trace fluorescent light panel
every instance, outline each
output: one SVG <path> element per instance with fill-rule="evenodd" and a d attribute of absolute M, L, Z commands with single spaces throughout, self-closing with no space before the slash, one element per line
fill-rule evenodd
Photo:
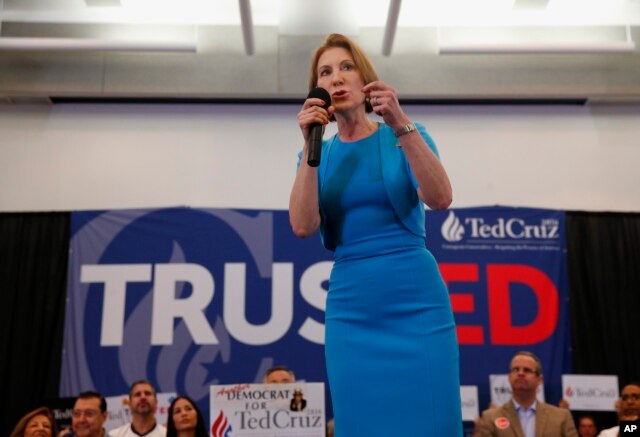
<path fill-rule="evenodd" d="M 531 27 L 450 27 L 438 29 L 438 52 L 442 54 L 501 53 L 626 53 L 634 51 L 635 45 L 630 36 L 629 27 L 616 26 L 600 27 L 589 26 L 557 27 L 529 26 Z"/>
<path fill-rule="evenodd" d="M 91 51 L 156 52 L 197 52 L 197 44 L 193 42 L 150 41 L 116 40 L 83 39 L 61 38 L 54 38 L 2 37 L 0 40 L 0 51 Z"/>

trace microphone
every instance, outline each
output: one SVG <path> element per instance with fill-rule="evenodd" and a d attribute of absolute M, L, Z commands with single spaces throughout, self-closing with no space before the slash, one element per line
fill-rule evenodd
<path fill-rule="evenodd" d="M 313 124 L 310 128 L 308 157 L 307 164 L 311 167 L 318 167 L 320 163 L 323 129 L 323 125 L 319 124 Z M 331 103 L 331 97 L 327 90 L 323 88 L 318 87 L 311 90 L 307 98 L 317 98 L 321 99 L 326 103 L 322 107 L 326 110 L 328 109 Z"/>

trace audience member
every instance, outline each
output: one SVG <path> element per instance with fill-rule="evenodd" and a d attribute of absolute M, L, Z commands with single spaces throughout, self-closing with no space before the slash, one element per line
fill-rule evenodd
<path fill-rule="evenodd" d="M 155 417 L 157 405 L 157 400 L 156 391 L 152 384 L 146 380 L 140 380 L 135 382 L 131 386 L 129 396 L 129 406 L 132 420 L 131 423 L 126 424 L 109 432 L 109 437 L 136 437 L 140 436 L 151 437 L 166 437 L 166 428 L 162 425 L 157 423 Z"/>
<path fill-rule="evenodd" d="M 105 398 L 100 393 L 93 391 L 86 391 L 79 394 L 75 401 L 72 413 L 72 424 L 71 429 L 65 429 L 59 435 L 59 437 L 106 437 L 106 431 L 104 428 L 104 424 L 107 418 L 107 407 Z"/>
<path fill-rule="evenodd" d="M 537 390 L 543 380 L 541 362 L 535 354 L 527 351 L 522 351 L 515 354 L 510 363 L 509 381 L 512 391 L 512 399 L 500 407 L 484 411 L 476 435 L 483 437 L 504 437 L 516 435 L 527 437 L 541 436 L 550 437 L 574 437 L 578 436 L 571 414 L 568 410 L 559 408 L 537 400 L 536 396 Z"/>
<path fill-rule="evenodd" d="M 620 408 L 618 411 L 619 420 L 638 420 L 640 417 L 640 382 L 633 382 L 628 384 L 623 389 L 619 401 Z M 619 425 L 611 428 L 601 431 L 598 437 L 617 437 L 619 434 Z"/>
<path fill-rule="evenodd" d="M 40 407 L 26 414 L 20 419 L 11 433 L 9 437 L 55 437 L 58 435 L 56 422 L 51 411 L 48 407 Z"/>
<path fill-rule="evenodd" d="M 287 367 L 283 365 L 279 365 L 271 368 L 266 371 L 263 379 L 263 383 L 267 384 L 274 383 L 291 383 L 295 382 L 295 376 L 293 372 Z"/>
<path fill-rule="evenodd" d="M 174 399 L 171 404 L 168 411 L 167 432 L 166 437 L 208 437 L 208 432 L 202 415 L 195 402 L 187 396 L 182 395 Z"/>
<path fill-rule="evenodd" d="M 578 426 L 577 428 L 579 437 L 595 437 L 598 433 L 596 425 L 595 420 L 592 416 L 588 415 L 581 415 L 578 420 Z"/>

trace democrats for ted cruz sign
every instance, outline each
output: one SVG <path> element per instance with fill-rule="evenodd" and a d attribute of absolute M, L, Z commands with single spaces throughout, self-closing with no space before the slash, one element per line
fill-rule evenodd
<path fill-rule="evenodd" d="M 507 373 L 510 359 L 515 352 L 522 350 L 532 351 L 540 357 L 543 367 L 546 395 L 553 403 L 561 397 L 561 373 L 571 373 L 569 350 L 570 341 L 568 332 L 565 226 L 565 215 L 563 211 L 541 209 L 498 207 L 465 208 L 428 212 L 426 216 L 427 228 L 427 246 L 437 259 L 444 279 L 447 284 L 455 317 L 461 357 L 461 379 L 463 384 L 478 385 L 481 397 L 489 399 L 488 375 Z"/>
<path fill-rule="evenodd" d="M 159 391 L 186 394 L 196 400 L 206 417 L 209 410 L 209 386 L 217 384 L 261 382 L 264 371 L 275 364 L 285 364 L 297 371 L 297 377 L 310 381 L 326 380 L 324 360 L 324 314 L 326 290 L 331 266 L 331 253 L 323 249 L 318 238 L 298 239 L 291 233 L 287 211 L 270 211 L 171 208 L 167 209 L 76 212 L 72 214 L 72 230 L 60 395 L 73 396 L 84 390 L 95 389 L 107 396 L 127 393 L 130 384 L 137 379 L 150 379 Z"/>

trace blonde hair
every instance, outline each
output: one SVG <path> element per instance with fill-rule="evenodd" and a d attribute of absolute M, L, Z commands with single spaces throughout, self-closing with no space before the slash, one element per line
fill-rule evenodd
<path fill-rule="evenodd" d="M 37 416 L 45 416 L 49 420 L 51 427 L 51 435 L 54 437 L 58 434 L 57 424 L 54 418 L 51 410 L 47 407 L 40 407 L 28 413 L 21 418 L 14 428 L 9 437 L 23 437 L 27 425 L 30 420 Z"/>
<path fill-rule="evenodd" d="M 323 44 L 316 49 L 312 57 L 310 69 L 308 85 L 310 91 L 317 86 L 318 78 L 318 71 L 317 69 L 320 58 L 324 52 L 331 48 L 342 48 L 348 51 L 352 57 L 355 64 L 362 76 L 365 85 L 378 80 L 378 75 L 368 55 L 353 41 L 347 37 L 341 34 L 334 33 L 327 36 Z M 365 102 L 365 108 L 367 113 L 372 112 L 372 107 L 368 99 Z"/>

